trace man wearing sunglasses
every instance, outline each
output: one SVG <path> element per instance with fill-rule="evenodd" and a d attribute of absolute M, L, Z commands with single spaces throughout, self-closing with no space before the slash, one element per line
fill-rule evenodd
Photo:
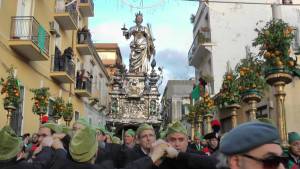
<path fill-rule="evenodd" d="M 243 169 L 284 169 L 283 165 L 286 161 L 286 158 L 282 157 L 282 150 L 279 144 L 279 137 L 278 130 L 271 124 L 256 121 L 244 123 L 228 132 L 221 140 L 220 147 L 220 153 L 216 156 L 219 160 L 217 167 L 218 168 Z"/>

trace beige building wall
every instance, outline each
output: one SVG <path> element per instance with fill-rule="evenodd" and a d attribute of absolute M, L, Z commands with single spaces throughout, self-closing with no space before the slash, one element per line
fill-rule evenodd
<path fill-rule="evenodd" d="M 74 110 L 79 112 L 81 116 L 85 115 L 84 108 L 84 99 L 81 98 L 74 94 L 74 83 L 66 84 L 62 84 L 54 80 L 50 77 L 51 63 L 51 56 L 53 56 L 56 42 L 54 41 L 60 41 L 58 46 L 63 54 L 64 49 L 72 46 L 75 58 L 79 58 L 81 57 L 75 47 L 77 40 L 77 30 L 59 30 L 60 35 L 61 35 L 59 39 L 49 33 L 50 29 L 49 22 L 54 21 L 55 3 L 57 1 L 51 0 L 32 0 L 32 8 L 31 12 L 34 17 L 46 30 L 50 36 L 49 58 L 45 61 L 30 61 L 23 56 L 22 53 L 18 53 L 9 46 L 11 27 L 11 17 L 17 15 L 18 0 L 2 0 L 0 7 L 0 66 L 0 77 L 4 78 L 8 77 L 6 71 L 12 64 L 17 70 L 17 77 L 21 82 L 24 87 L 23 118 L 21 132 L 36 132 L 38 128 L 39 124 L 38 116 L 33 114 L 31 109 L 34 102 L 30 99 L 34 96 L 30 91 L 31 88 L 39 88 L 42 80 L 45 87 L 49 87 L 52 98 L 59 95 L 59 90 L 62 90 L 62 96 L 66 102 L 69 97 L 72 97 L 72 102 L 74 106 Z M 3 108 L 3 96 L 0 96 L 0 127 L 4 126 L 6 122 L 6 112 Z M 87 18 L 79 16 L 82 18 L 79 25 L 84 25 L 88 23 Z M 62 119 L 58 123 L 64 123 Z"/>
<path fill-rule="evenodd" d="M 102 61 L 102 62 L 105 66 L 108 73 L 111 78 L 114 74 L 118 65 L 122 65 L 123 64 L 122 60 L 122 56 L 120 52 L 120 50 L 118 44 L 114 43 L 99 43 L 95 44 L 97 52 Z"/>

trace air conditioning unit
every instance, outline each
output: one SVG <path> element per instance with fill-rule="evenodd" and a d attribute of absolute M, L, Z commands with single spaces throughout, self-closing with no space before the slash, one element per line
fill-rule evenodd
<path fill-rule="evenodd" d="M 52 21 L 48 24 L 50 24 L 50 32 L 52 35 L 56 35 L 56 37 L 60 37 L 59 30 L 59 25 L 56 21 Z"/>

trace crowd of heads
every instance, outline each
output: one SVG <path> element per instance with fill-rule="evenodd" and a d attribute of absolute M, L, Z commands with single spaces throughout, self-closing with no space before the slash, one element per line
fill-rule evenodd
<path fill-rule="evenodd" d="M 186 126 L 179 122 L 175 122 L 169 125 L 166 130 L 159 132 L 159 144 L 163 142 L 178 152 L 200 153 L 215 157 L 219 161 L 215 164 L 217 168 L 244 169 L 253 168 L 257 169 L 264 168 L 283 168 L 290 165 L 289 161 L 294 160 L 296 161 L 294 165 L 299 166 L 300 152 L 300 135 L 296 132 L 290 132 L 288 135 L 289 147 L 288 151 L 284 153 L 280 144 L 280 139 L 277 128 L 274 125 L 264 122 L 255 121 L 242 124 L 228 132 L 221 137 L 219 133 L 220 126 L 215 128 L 212 132 L 205 135 L 198 131 L 196 131 L 191 142 Z M 72 129 L 66 126 L 53 123 L 45 123 L 40 125 L 38 132 L 31 135 L 28 132 L 21 137 L 16 136 L 10 127 L 5 127 L 0 130 L 0 162 L 13 159 L 17 160 L 22 159 L 30 160 L 34 159 L 41 150 L 41 145 L 54 145 L 54 148 L 62 148 L 67 151 L 72 160 L 81 163 L 86 162 L 94 164 L 97 156 L 98 149 L 103 147 L 107 144 L 121 144 L 130 149 L 139 146 L 145 154 L 151 154 L 154 145 L 158 142 L 156 135 L 155 130 L 150 124 L 142 124 L 135 130 L 129 129 L 124 132 L 122 139 L 114 135 L 114 133 L 110 132 L 103 126 L 91 126 L 86 119 L 80 118 L 73 124 Z"/>

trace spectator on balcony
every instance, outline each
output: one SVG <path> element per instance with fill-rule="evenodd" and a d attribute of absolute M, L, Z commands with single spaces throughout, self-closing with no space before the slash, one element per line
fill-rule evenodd
<path fill-rule="evenodd" d="M 56 46 L 55 48 L 54 63 L 54 71 L 61 71 L 63 67 L 62 57 L 60 49 Z"/>
<path fill-rule="evenodd" d="M 80 44 L 84 44 L 88 43 L 91 38 L 91 34 L 89 30 L 85 25 L 79 32 L 78 30 L 78 43 Z"/>

